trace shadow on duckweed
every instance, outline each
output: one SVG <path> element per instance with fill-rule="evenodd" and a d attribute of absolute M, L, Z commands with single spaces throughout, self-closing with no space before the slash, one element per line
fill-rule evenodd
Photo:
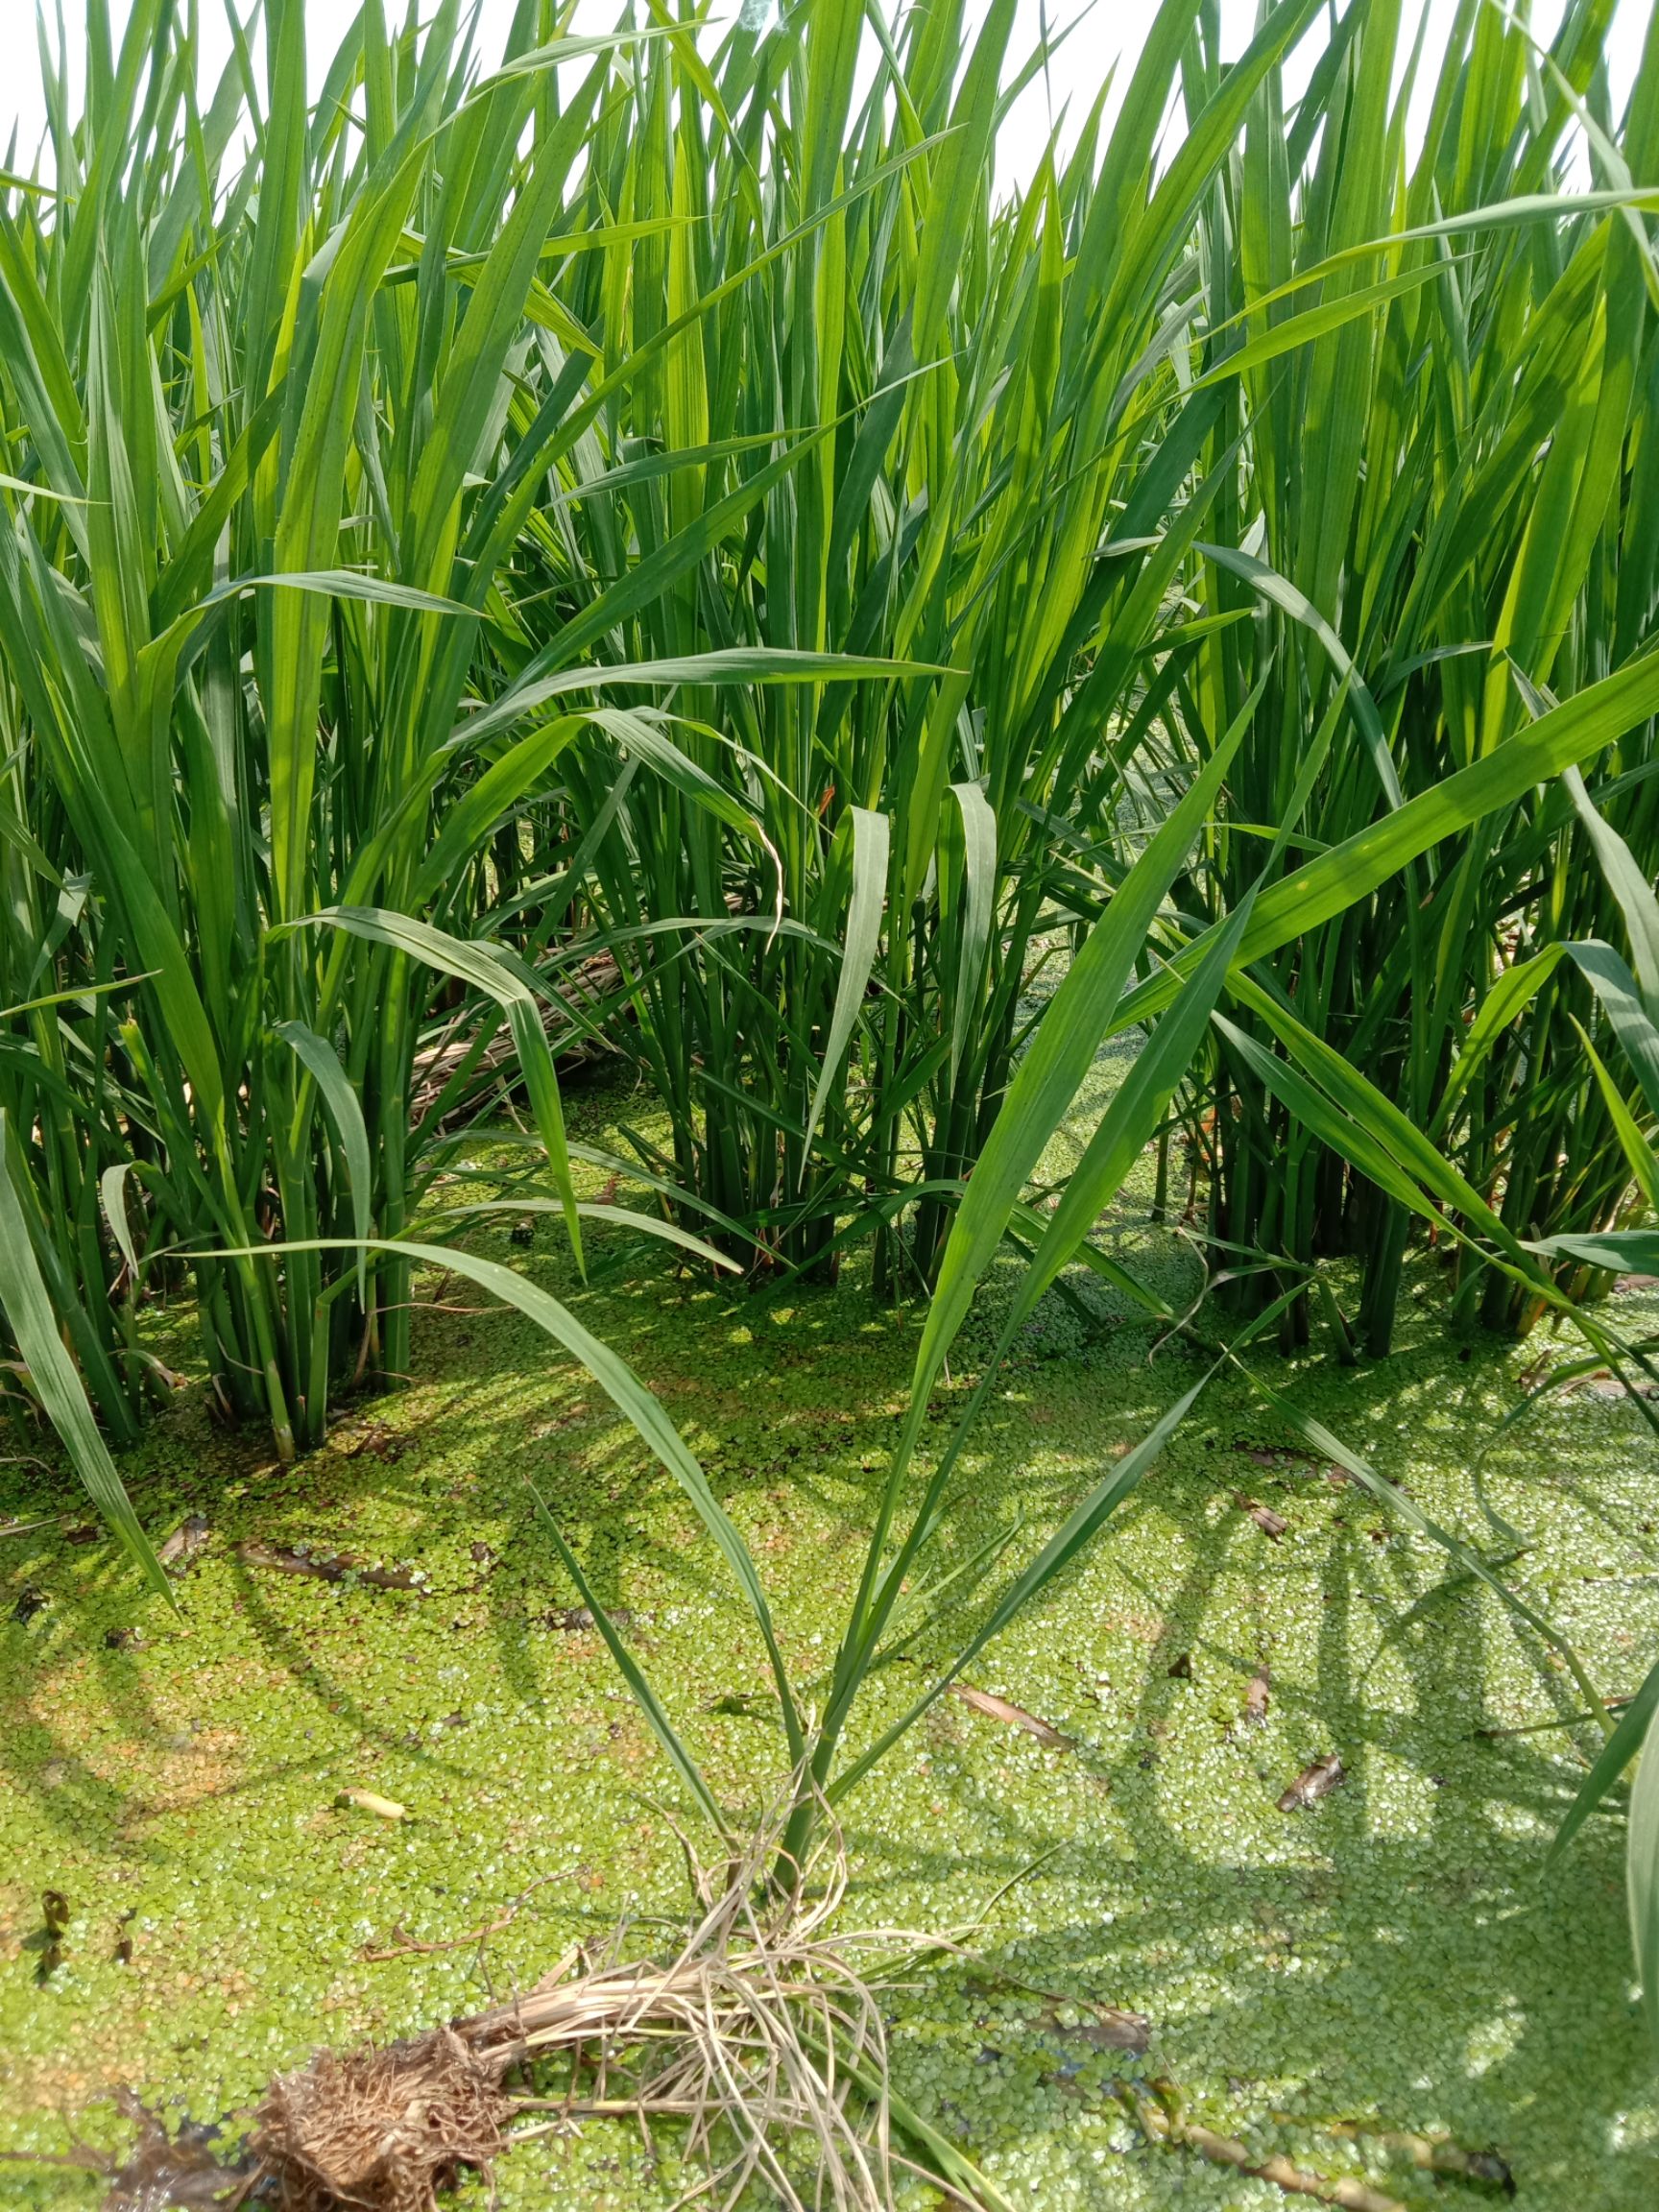
<path fill-rule="evenodd" d="M 897 2087 L 1027 2203 L 1221 2210 L 1283 2202 L 1273 2186 L 1149 2148 L 1111 2092 L 1124 2056 L 1090 2044 L 1037 1989 L 1145 2014 L 1161 2067 L 1213 2127 L 1380 2182 L 1413 2209 L 1454 2200 L 1364 2131 L 1370 2126 L 1502 2149 L 1528 2212 L 1647 2212 L 1659 2189 L 1659 2110 L 1629 1987 L 1618 1822 L 1603 1816 L 1549 1881 L 1542 1851 L 1583 1769 L 1571 1728 L 1485 1742 L 1476 1730 L 1569 1719 L 1572 1686 L 1489 1596 L 1435 1592 L 1447 1564 L 1289 1448 L 1245 1391 L 1217 1387 L 1094 1552 L 987 1651 L 974 1679 L 1064 1733 L 1061 1749 L 945 1700 L 847 1808 L 859 1920 L 959 1927 L 1011 1882 L 963 1962 L 913 1975 L 889 2023 Z M 191 1393 L 123 1467 L 153 1529 L 204 1512 L 212 1533 L 180 1582 L 183 1627 L 132 1612 L 132 1585 L 106 1550 L 46 1527 L 7 1540 L 0 1595 L 0 2144 L 61 2150 L 60 2112 L 113 2147 L 108 2085 L 124 2080 L 199 2120 L 236 2108 L 318 2045 L 403 2035 L 531 1982 L 574 1940 L 685 1914 L 666 1769 L 534 1530 L 524 1474 L 541 1483 L 728 1802 L 758 1804 L 781 1760 L 764 1715 L 764 1660 L 683 1500 L 592 1387 L 514 1314 L 423 1313 L 414 1388 L 352 1411 L 322 1452 L 280 1469 L 208 1426 Z M 903 1398 L 914 1340 L 905 1318 L 873 1309 L 850 1267 L 838 1288 L 747 1303 L 663 1277 L 580 1293 L 586 1317 L 656 1386 L 756 1552 L 798 1677 L 824 1664 Z M 1538 1546 L 1510 1570 L 1576 1640 L 1609 1693 L 1632 1688 L 1659 1633 L 1653 1445 L 1627 1407 L 1576 1398 L 1547 1407 L 1487 1453 L 1485 1501 Z M 1051 1298 L 974 1441 L 950 1540 L 963 1560 L 1021 1514 L 1018 1553 L 1166 1402 L 1185 1362 L 1102 1300 L 1093 1328 Z M 1492 1548 L 1469 1470 L 1515 1395 L 1522 1354 L 1445 1339 L 1429 1268 L 1393 1362 L 1351 1371 L 1303 1359 L 1286 1384 L 1440 1519 Z M 662 2208 L 679 2185 L 626 2131 L 604 2125 L 518 2152 L 497 2175 L 502 2206 Z M 237 1553 L 249 1539 L 419 1570 L 416 1593 L 262 1572 Z M 395 1927 L 435 1942 L 489 1920 L 505 1897 L 555 1876 L 491 1947 L 366 1961 Z M 42 1985 L 25 1947 L 47 1886 L 70 1900 L 60 1966 Z M 79 2202 L 66 2173 L 0 2167 L 0 2208 Z M 1276 1800 L 1309 1762 L 1335 1750 L 1348 1779 L 1312 1810 L 1284 1815 Z M 23 1520 L 58 1502 L 28 1468 L 4 1470 L 0 1511 Z M 1119 1233 L 1174 1278 L 1190 1257 L 1138 1225 L 1130 1192 Z M 868 1727 L 898 1710 L 916 1668 L 901 1662 L 873 1679 Z M 342 1788 L 373 1789 L 412 1814 L 387 1824 L 335 1803 Z M 1276 1542 L 1237 1503 L 1241 1494 L 1286 1522 Z M 563 1263 L 541 1251 L 529 1262 L 568 1292 Z M 1250 1682 L 1265 1672 L 1266 1715 L 1247 1717 Z M 1328 2123 L 1358 2128 L 1334 2162 Z M 48 1602 L 12 1622 L 25 1585 Z"/>

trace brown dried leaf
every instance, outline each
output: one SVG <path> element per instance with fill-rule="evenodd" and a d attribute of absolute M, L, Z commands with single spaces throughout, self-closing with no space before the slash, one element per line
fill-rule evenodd
<path fill-rule="evenodd" d="M 974 1712 L 1028 1733 L 1046 1745 L 1068 1747 L 1070 1741 L 1045 1720 L 1003 1698 L 959 1680 L 950 1685 L 950 1694 Z"/>
<path fill-rule="evenodd" d="M 596 1624 L 593 1614 L 588 1607 L 579 1605 L 554 1609 L 539 1617 L 541 1624 L 572 1633 L 580 1633 L 594 1629 Z M 609 1609 L 608 1617 L 617 1631 L 625 1631 L 634 1625 L 636 1616 L 630 1608 L 618 1606 Z"/>
<path fill-rule="evenodd" d="M 1278 1541 L 1289 1527 L 1286 1520 L 1266 1506 L 1239 1492 L 1235 1494 L 1235 1503 L 1238 1509 L 1246 1514 L 1263 1533 L 1273 1541 Z"/>
<path fill-rule="evenodd" d="M 407 1448 L 407 1440 L 383 1423 L 371 1423 L 343 1445 L 344 1454 L 349 1456 L 371 1455 L 391 1462 L 402 1456 Z"/>
<path fill-rule="evenodd" d="M 1150 2044 L 1151 2024 L 1145 2016 L 1091 2000 L 1068 1998 L 1047 2003 L 1041 2015 L 1041 2024 L 1049 2033 L 1101 2050 L 1124 2051 L 1138 2056 L 1146 2054 Z M 1061 2002 L 1091 2016 L 1073 2024 L 1066 2024 L 1061 2017 Z"/>
<path fill-rule="evenodd" d="M 1278 1809 L 1287 1813 L 1311 1807 L 1342 1784 L 1347 1779 L 1340 1756 L 1333 1751 L 1310 1765 L 1285 1791 L 1278 1800 Z"/>
<path fill-rule="evenodd" d="M 204 1515 L 193 1514 L 169 1535 L 157 1550 L 156 1556 L 161 1565 L 175 1572 L 182 1572 L 204 1547 L 209 1535 L 209 1524 Z"/>

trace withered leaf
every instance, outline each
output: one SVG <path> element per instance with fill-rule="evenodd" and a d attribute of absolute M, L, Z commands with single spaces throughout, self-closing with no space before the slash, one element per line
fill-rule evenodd
<path fill-rule="evenodd" d="M 169 1535 L 157 1550 L 156 1557 L 163 1566 L 174 1572 L 182 1572 L 204 1547 L 209 1535 L 209 1525 L 204 1515 L 193 1514 Z"/>
<path fill-rule="evenodd" d="M 1266 1717 L 1270 1700 L 1270 1674 L 1264 1664 L 1258 1668 L 1248 1686 L 1246 1695 L 1245 1715 L 1247 1721 L 1254 1723 L 1263 1720 Z"/>
<path fill-rule="evenodd" d="M 596 1625 L 593 1614 L 587 1606 L 578 1605 L 554 1609 L 540 1617 L 542 1625 L 576 1633 L 592 1630 Z M 617 1606 L 608 1609 L 608 1618 L 617 1630 L 625 1631 L 634 1624 L 635 1613 L 627 1607 Z"/>
<path fill-rule="evenodd" d="M 1127 2052 L 1139 2056 L 1145 2054 L 1150 2045 L 1151 2024 L 1145 2016 L 1091 2000 L 1066 1999 L 1066 2003 L 1090 2016 L 1069 2026 L 1062 2020 L 1058 2002 L 1046 2005 L 1041 2017 L 1044 2028 L 1056 2036 L 1086 2044 L 1096 2049 Z"/>
<path fill-rule="evenodd" d="M 407 1440 L 383 1423 L 372 1423 L 357 1432 L 343 1447 L 346 1456 L 371 1455 L 390 1462 L 401 1457 L 407 1448 Z"/>
<path fill-rule="evenodd" d="M 1347 1777 L 1339 1756 L 1334 1752 L 1317 1760 L 1307 1767 L 1278 1799 L 1278 1809 L 1287 1813 L 1311 1807 L 1342 1784 Z"/>
<path fill-rule="evenodd" d="M 1238 1509 L 1246 1514 L 1263 1533 L 1273 1541 L 1278 1541 L 1286 1531 L 1288 1525 L 1286 1520 L 1269 1508 L 1240 1492 L 1235 1494 L 1235 1503 Z"/>
<path fill-rule="evenodd" d="M 950 1685 L 950 1694 L 974 1712 L 1028 1733 L 1044 1743 L 1053 1746 L 1069 1746 L 1070 1740 L 1045 1720 L 1003 1698 L 964 1682 L 957 1681 Z"/>

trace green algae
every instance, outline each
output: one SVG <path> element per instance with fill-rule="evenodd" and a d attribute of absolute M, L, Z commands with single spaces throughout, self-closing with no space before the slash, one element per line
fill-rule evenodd
<path fill-rule="evenodd" d="M 1446 1560 L 1296 1455 L 1243 1385 L 1218 1384 L 1089 1558 L 986 1652 L 974 1679 L 1064 1732 L 1063 1750 L 944 1701 L 847 1806 L 860 1920 L 960 1928 L 1013 1880 L 973 1938 L 975 1960 L 931 1970 L 892 1999 L 896 2083 L 1023 2203 L 1152 2208 L 1282 2203 L 1272 2187 L 1140 2145 L 1110 2088 L 1127 2061 L 1079 2036 L 1035 1989 L 1138 2010 L 1153 2024 L 1152 2055 L 1208 2124 L 1339 2173 L 1368 2172 L 1414 2208 L 1444 2200 L 1433 2182 L 1316 2132 L 1320 2120 L 1364 2120 L 1503 2150 L 1530 2212 L 1650 2207 L 1659 2189 L 1659 2105 L 1630 1987 L 1618 1819 L 1603 1815 L 1547 1880 L 1543 1849 L 1584 1769 L 1573 1731 L 1483 1737 L 1573 1714 L 1574 1687 L 1490 1594 L 1448 1589 Z M 291 1469 L 212 1428 L 190 1391 L 122 1468 L 154 1531 L 202 1512 L 211 1537 L 180 1580 L 181 1624 L 143 1606 L 108 1546 L 48 1527 L 0 1548 L 0 2148 L 61 2149 L 65 2113 L 94 2141 L 121 2140 L 106 2093 L 119 2080 L 197 2119 L 235 2110 L 317 2045 L 407 2032 L 532 1981 L 570 1945 L 685 1911 L 671 1777 L 535 1527 L 525 1476 L 540 1484 L 726 1801 L 757 1808 L 781 1767 L 758 1643 L 682 1497 L 594 1387 L 516 1314 L 484 1310 L 467 1285 L 424 1281 L 413 1387 L 354 1407 L 323 1450 Z M 478 1231 L 476 1247 L 527 1262 L 658 1389 L 758 1558 L 799 1679 L 827 1663 L 907 1383 L 915 1322 L 873 1305 L 855 1265 L 837 1287 L 735 1300 L 624 1254 L 584 1292 L 545 1224 L 522 1255 L 502 1219 Z M 1628 1406 L 1575 1395 L 1492 1441 L 1535 1350 L 1449 1340 L 1431 1262 L 1421 1262 L 1396 1358 L 1347 1372 L 1317 1355 L 1273 1378 L 1466 1538 L 1503 1550 L 1491 1513 L 1530 1540 L 1510 1575 L 1575 1641 L 1608 1692 L 1633 1689 L 1659 1640 L 1659 1453 Z M 1191 1376 L 1186 1358 L 1094 1286 L 1040 1309 L 972 1445 L 946 1552 L 964 1561 L 1011 1525 L 1018 1558 Z M 680 2178 L 619 2125 L 531 2144 L 499 2173 L 502 2204 L 656 2212 Z M 238 1555 L 248 1540 L 419 1570 L 417 1592 L 273 1574 Z M 1194 1267 L 1179 1238 L 1147 1229 L 1144 1178 L 1108 1224 L 1115 1245 L 1173 1290 Z M 94 2185 L 60 2170 L 0 2166 L 0 2208 L 90 2202 Z M 1332 1749 L 1349 1780 L 1310 1812 L 1280 1813 L 1285 1785 Z M 61 1964 L 37 1981 L 39 1895 L 53 1886 L 72 1902 Z M 860 1724 L 872 1732 L 915 1694 L 914 1665 L 876 1676 Z M 23 1516 L 62 1502 L 31 1469 L 9 1468 L 0 1510 Z M 463 1936 L 523 1903 L 490 1942 L 371 1961 L 364 1953 Z M 993 1281 L 957 1358 L 970 1374 L 1011 1276 Z M 352 1786 L 406 1805 L 398 1824 L 335 1803 Z M 1238 1505 L 1243 1495 L 1288 1524 L 1275 1543 Z M 1268 1669 L 1267 1716 L 1245 1721 L 1248 1683 Z M 480 1142 L 477 1164 L 504 1175 L 517 1155 Z M 971 1588 L 938 1652 L 984 1598 Z M 585 1101 L 590 1135 L 613 1101 Z"/>

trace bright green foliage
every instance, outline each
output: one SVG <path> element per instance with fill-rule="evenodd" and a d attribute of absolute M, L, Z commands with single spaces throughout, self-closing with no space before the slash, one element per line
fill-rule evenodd
<path fill-rule="evenodd" d="M 1225 68 L 1205 0 L 1164 0 L 1108 131 L 1103 101 L 1006 204 L 989 184 L 1003 103 L 1048 57 L 1011 57 L 1011 0 L 874 14 L 831 0 L 711 34 L 688 17 L 576 40 L 550 0 L 520 0 L 500 71 L 480 79 L 460 0 L 397 29 L 368 0 L 308 109 L 303 0 L 267 0 L 262 83 L 244 49 L 207 97 L 185 12 L 139 0 L 118 50 L 93 9 L 86 108 L 73 127 L 52 83 L 54 184 L 10 188 L 0 217 L 0 1139 L 1 1298 L 31 1382 L 112 1516 L 124 1502 L 81 1391 L 127 1437 L 145 1383 L 138 1294 L 190 1271 L 217 1399 L 292 1454 L 317 1443 L 342 1379 L 407 1373 L 411 1267 L 447 1253 L 424 1207 L 458 1115 L 511 1083 L 580 1265 L 583 1248 L 549 1029 L 603 1034 L 637 1059 L 669 1122 L 637 1151 L 663 1235 L 712 1266 L 826 1271 L 847 1237 L 875 1234 L 878 1285 L 930 1292 L 904 1420 L 829 1675 L 790 1680 L 755 1560 L 656 1400 L 559 1302 L 473 1254 L 449 1258 L 586 1363 L 685 1492 L 734 1577 L 767 1652 L 800 1807 L 786 1850 L 1096 1536 L 1198 1398 L 1195 1381 L 1099 1479 L 874 1744 L 846 1749 L 870 1675 L 944 1592 L 938 1546 L 969 1423 L 1016 1329 L 1075 1260 L 1139 1155 L 1185 1115 L 1209 1166 L 1210 1232 L 1253 1334 L 1305 1338 L 1316 1310 L 1354 1356 L 1325 1260 L 1362 1256 L 1361 1343 L 1385 1350 L 1410 1217 L 1456 1238 L 1464 1307 L 1523 1324 L 1649 1252 L 1620 1238 L 1659 1194 L 1659 910 L 1653 901 L 1658 278 L 1645 212 L 1659 191 L 1659 33 L 1621 119 L 1605 86 L 1606 0 L 1573 0 L 1551 53 L 1478 0 L 1460 9 L 1422 148 L 1407 145 L 1401 0 L 1279 0 Z M 919 1474 L 931 1395 L 979 1285 L 1010 1233 L 1029 1257 L 1002 1342 L 945 1450 Z M 1028 1184 L 1106 1035 L 1141 1022 L 1146 1043 L 1050 1212 Z M 613 1650 L 692 1795 L 722 1814 L 665 1707 L 593 1601 Z M 1285 62 L 1317 19 L 1329 42 L 1293 109 Z M 1028 987 L 1068 938 L 1070 965 L 1044 1009 Z M 1566 188 L 1573 134 L 1588 142 L 1596 190 Z"/>
<path fill-rule="evenodd" d="M 119 45 L 90 6 L 85 109 L 75 123 L 49 63 L 53 179 L 0 199 L 0 1286 L 9 1354 L 132 1555 L 166 1587 L 108 1454 L 169 1378 L 140 1343 L 143 1297 L 188 1282 L 220 1411 L 267 1426 L 281 1458 L 318 1446 L 341 1383 L 408 1374 L 413 1269 L 440 1265 L 532 1320 L 620 1409 L 715 1546 L 762 1658 L 793 1794 L 776 1877 L 795 1882 L 818 1825 L 1129 1502 L 1226 1361 L 1286 1427 L 1506 1605 L 1606 1713 L 1581 1658 L 1527 1598 L 1243 1358 L 1259 1336 L 1386 1352 L 1412 1223 L 1455 1248 L 1458 1313 L 1510 1329 L 1567 1315 L 1620 1375 L 1655 1367 L 1587 1298 L 1621 1269 L 1658 1274 L 1659 914 L 1659 26 L 1621 116 L 1604 71 L 1610 0 L 1570 0 L 1549 52 L 1498 7 L 1462 0 L 1419 146 L 1404 0 L 1263 0 L 1246 52 L 1223 66 L 1213 0 L 1162 0 L 1108 128 L 1105 94 L 1006 203 L 991 190 L 1005 102 L 1055 56 L 1011 54 L 1014 0 L 878 9 L 821 0 L 713 29 L 688 8 L 587 40 L 554 0 L 519 0 L 500 67 L 483 76 L 463 0 L 394 23 L 367 0 L 309 107 L 304 0 L 264 0 L 262 76 L 244 40 L 218 88 L 198 83 L 194 6 L 136 0 Z M 907 1400 L 836 1634 L 805 1679 L 743 1530 L 661 1403 L 565 1301 L 462 1241 L 493 1203 L 432 1205 L 459 1120 L 507 1094 L 546 1174 L 516 1206 L 559 1214 L 579 1272 L 586 1222 L 624 1221 L 729 1274 L 828 1274 L 847 1238 L 874 1238 L 876 1288 L 926 1294 Z M 1015 1524 L 962 1558 L 952 1535 L 970 1429 L 1041 1299 L 1082 1262 L 1202 1355 L 1026 1548 Z M 1233 1341 L 1219 1347 L 1093 1242 L 1138 1161 L 1186 1123 Z M 663 1117 L 635 1152 L 655 1214 L 576 1201 L 554 1049 L 576 1032 L 632 1055 Z M 1608 1736 L 1563 1841 L 1639 1752 L 1627 1858 L 1636 1961 L 1659 2030 L 1659 1669 Z M 556 1553 L 692 1802 L 733 1842 L 733 1815 L 551 1495 L 536 1502 Z M 948 1358 L 1006 1239 L 1025 1261 L 977 1386 L 935 1436 Z M 1141 1047 L 1057 1191 L 1031 1185 L 1108 1037 L 1140 1024 Z M 1327 42 L 1293 106 L 1287 63 L 1315 26 Z M 1358 1256 L 1357 1327 L 1338 1295 Z"/>
<path fill-rule="evenodd" d="M 994 207 L 988 195 L 999 81 L 1030 76 L 1042 58 L 1009 59 L 1010 6 L 993 6 L 973 39 L 959 1 L 903 13 L 855 110 L 845 65 L 862 12 L 825 5 L 793 11 L 774 36 L 733 31 L 709 64 L 680 36 L 629 55 L 628 92 L 600 112 L 589 149 L 589 218 L 666 227 L 572 265 L 567 299 L 613 360 L 658 350 L 559 466 L 515 560 L 516 609 L 536 644 L 517 681 L 529 687 L 586 649 L 629 661 L 745 646 L 883 654 L 924 664 L 908 679 L 849 687 L 686 685 L 673 701 L 679 774 L 654 773 L 668 738 L 585 733 L 565 764 L 595 944 L 618 953 L 636 1021 L 626 1037 L 674 1120 L 672 1170 L 774 1264 L 822 1265 L 839 1236 L 878 1228 L 881 1281 L 932 1282 L 956 1190 L 985 1140 L 1024 1034 L 1022 1000 L 1039 930 L 1096 913 L 1121 874 L 1118 829 L 1135 691 L 1205 500 L 1190 497 L 1198 436 L 1179 398 L 1196 209 L 1260 84 L 1312 13 L 1305 3 L 1277 9 L 1247 58 L 1203 103 L 1176 159 L 1153 160 L 1193 9 L 1169 0 L 1106 148 L 1092 126 L 1067 167 L 1046 159 L 1022 201 Z M 913 1236 L 894 1227 L 914 1197 Z"/>
<path fill-rule="evenodd" d="M 140 0 L 117 53 L 95 12 L 87 112 L 72 131 L 54 86 L 56 192 L 24 191 L 0 217 L 0 412 L 12 464 L 0 538 L 1 999 L 12 1002 L 0 1066 L 37 1262 L 106 1420 L 127 1433 L 144 1367 L 131 1338 L 136 1288 L 191 1266 L 215 1389 L 228 1413 L 266 1419 L 283 1455 L 318 1441 L 337 1378 L 408 1371 L 408 1262 L 388 1246 L 364 1259 L 317 1245 L 319 1237 L 397 1237 L 434 1166 L 451 1084 L 412 1111 L 424 1022 L 439 1010 L 484 1010 L 474 1058 L 505 1025 L 577 1248 L 556 1082 L 538 1003 L 557 997 L 557 956 L 529 972 L 483 936 L 490 853 L 589 720 L 626 735 L 646 720 L 601 707 L 593 679 L 528 734 L 473 713 L 518 634 L 496 581 L 558 453 L 584 435 L 578 392 L 553 332 L 577 335 L 542 280 L 569 222 L 583 247 L 602 242 L 580 178 L 594 111 L 613 86 L 618 42 L 568 40 L 539 0 L 519 8 L 503 72 L 479 84 L 458 0 L 398 34 L 371 0 L 332 66 L 326 97 L 307 114 L 301 0 L 268 7 L 264 85 L 238 60 L 203 109 L 186 19 L 166 0 Z M 581 79 L 563 109 L 550 89 L 565 60 Z M 638 363 L 614 363 L 611 388 L 624 391 Z M 522 400 L 548 374 L 546 404 Z"/>
<path fill-rule="evenodd" d="M 1416 67 L 1391 95 L 1391 71 L 1415 12 L 1387 4 L 1347 10 L 1307 100 L 1288 113 L 1273 79 L 1255 101 L 1238 156 L 1203 210 L 1210 330 L 1199 390 L 1217 410 L 1204 459 L 1222 478 L 1191 595 L 1192 646 L 1169 651 L 1170 725 L 1202 755 L 1256 681 L 1265 684 L 1192 904 L 1223 912 L 1259 874 L 1264 836 L 1290 836 L 1288 859 L 1342 842 L 1455 772 L 1490 757 L 1539 713 L 1649 651 L 1654 609 L 1654 266 L 1646 219 L 1560 200 L 1571 142 L 1588 137 L 1594 184 L 1612 196 L 1659 178 L 1659 41 L 1651 35 L 1625 117 L 1615 120 L 1601 56 L 1611 12 L 1598 0 L 1573 0 L 1548 53 L 1502 12 L 1470 1 L 1458 11 L 1420 146 L 1406 132 Z M 1519 967 L 1562 943 L 1605 935 L 1615 913 L 1565 788 L 1539 781 L 1384 880 L 1336 921 L 1286 941 L 1257 980 L 1432 1136 L 1520 1238 L 1606 1226 L 1621 1215 L 1629 1175 L 1578 1034 L 1602 1017 L 1571 969 L 1555 970 L 1520 1016 L 1506 995 Z M 1351 1250 L 1364 1262 L 1359 1337 L 1374 1354 L 1389 1346 L 1407 1218 L 1265 1090 L 1240 1051 L 1224 1039 L 1199 1097 L 1214 1236 L 1304 1264 Z M 1650 722 L 1640 715 L 1598 762 L 1600 803 L 1649 861 L 1656 851 Z M 1513 1281 L 1471 1267 L 1460 1280 L 1464 1309 L 1498 1326 L 1529 1326 L 1540 1303 Z M 1479 1076 L 1458 1068 L 1471 1022 L 1484 1044 Z M 1304 1300 L 1286 1315 L 1286 1335 L 1306 1341 L 1311 1310 Z"/>

